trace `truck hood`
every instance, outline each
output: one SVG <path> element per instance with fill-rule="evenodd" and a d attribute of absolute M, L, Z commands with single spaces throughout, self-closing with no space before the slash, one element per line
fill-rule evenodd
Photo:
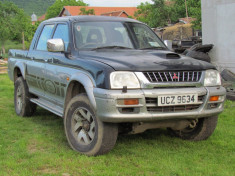
<path fill-rule="evenodd" d="M 209 63 L 181 55 L 176 54 L 170 51 L 159 50 L 155 51 L 151 50 L 146 51 L 136 50 L 105 49 L 94 51 L 79 51 L 79 57 L 83 59 L 95 60 L 101 62 L 110 66 L 117 71 L 158 71 L 169 70 L 173 71 L 178 70 L 198 70 L 215 69 L 215 67 Z"/>

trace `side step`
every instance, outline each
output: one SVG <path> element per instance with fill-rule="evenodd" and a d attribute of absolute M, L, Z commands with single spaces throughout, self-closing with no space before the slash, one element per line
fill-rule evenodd
<path fill-rule="evenodd" d="M 60 107 L 45 100 L 40 98 L 39 99 L 35 98 L 31 98 L 30 101 L 47 110 L 61 117 L 63 117 L 63 109 Z"/>

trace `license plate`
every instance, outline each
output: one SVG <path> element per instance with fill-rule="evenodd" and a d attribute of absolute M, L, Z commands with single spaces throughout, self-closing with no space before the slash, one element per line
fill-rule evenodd
<path fill-rule="evenodd" d="M 158 106 L 168 106 L 181 105 L 194 104 L 198 103 L 198 94 L 185 94 L 183 95 L 170 95 L 158 96 Z"/>

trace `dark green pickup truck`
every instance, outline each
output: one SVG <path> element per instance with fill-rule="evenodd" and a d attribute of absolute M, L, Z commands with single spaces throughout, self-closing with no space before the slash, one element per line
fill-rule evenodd
<path fill-rule="evenodd" d="M 132 19 L 112 17 L 84 16 L 62 17 L 47 20 L 41 23 L 34 36 L 29 51 L 17 50 L 9 50 L 8 75 L 15 85 L 14 100 L 16 113 L 20 116 L 31 116 L 35 111 L 37 105 L 46 109 L 64 118 L 65 131 L 69 144 L 74 150 L 87 155 L 98 155 L 106 153 L 114 147 L 119 133 L 125 133 L 134 134 L 143 132 L 148 129 L 161 128 L 167 128 L 172 134 L 183 139 L 192 140 L 203 140 L 208 138 L 213 132 L 217 124 L 218 114 L 222 112 L 225 98 L 225 90 L 221 85 L 220 75 L 213 65 L 171 52 L 151 29 L 143 23 Z"/>

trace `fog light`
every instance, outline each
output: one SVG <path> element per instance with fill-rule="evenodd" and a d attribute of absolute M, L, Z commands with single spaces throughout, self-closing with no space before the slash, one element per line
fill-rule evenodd
<path fill-rule="evenodd" d="M 219 100 L 219 96 L 211 96 L 209 101 L 218 101 Z"/>
<path fill-rule="evenodd" d="M 124 101 L 124 105 L 138 105 L 139 104 L 139 100 L 137 99 L 125 99 Z"/>
<path fill-rule="evenodd" d="M 120 105 L 138 105 L 139 103 L 139 99 L 119 99 L 118 101 L 117 99 L 117 104 Z"/>

